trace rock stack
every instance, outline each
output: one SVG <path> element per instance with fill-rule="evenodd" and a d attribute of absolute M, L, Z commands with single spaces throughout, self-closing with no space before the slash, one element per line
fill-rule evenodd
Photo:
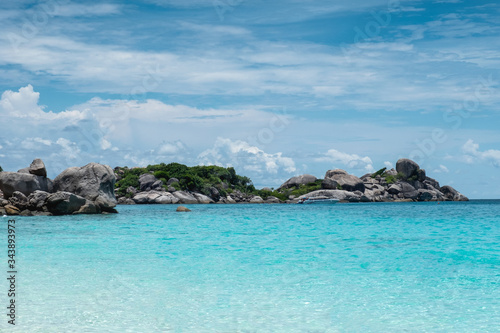
<path fill-rule="evenodd" d="M 73 167 L 65 170 L 53 180 L 47 178 L 47 172 L 42 159 L 35 159 L 28 168 L 21 169 L 17 172 L 0 172 L 0 189 L 4 196 L 0 201 L 0 214 L 29 216 L 40 215 L 94 214 L 103 213 L 116 213 L 115 207 L 117 203 L 114 193 L 114 185 L 116 180 L 113 170 L 108 166 L 92 163 L 82 167 Z"/>

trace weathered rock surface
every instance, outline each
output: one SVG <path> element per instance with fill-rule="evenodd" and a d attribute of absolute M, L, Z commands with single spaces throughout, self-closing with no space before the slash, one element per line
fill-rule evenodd
<path fill-rule="evenodd" d="M 7 172 L 0 172 L 0 189 L 4 194 L 4 198 L 10 198 L 14 192 L 18 191 L 22 193 L 27 196 L 35 191 L 39 190 L 48 192 L 52 192 L 52 182 L 48 178 L 27 173 Z"/>
<path fill-rule="evenodd" d="M 365 187 L 364 182 L 359 178 L 353 175 L 348 174 L 345 170 L 336 169 L 334 170 L 330 170 L 326 172 L 325 179 L 330 179 L 338 183 L 343 190 L 350 191 L 356 191 L 365 192 Z"/>
<path fill-rule="evenodd" d="M 75 194 L 67 192 L 58 192 L 50 195 L 47 199 L 47 205 L 49 212 L 55 215 L 63 215 L 72 214 L 78 212 L 88 201 L 84 198 Z"/>
<path fill-rule="evenodd" d="M 418 164 L 415 162 L 409 159 L 403 158 L 404 159 L 399 159 L 396 164 L 396 171 L 404 175 L 405 179 L 407 179 L 418 173 L 416 172 L 420 169 Z"/>
<path fill-rule="evenodd" d="M 258 196 L 254 196 L 254 197 L 250 199 L 250 203 L 264 203 L 264 199 L 263 201 L 262 197 Z"/>
<path fill-rule="evenodd" d="M 302 185 L 306 185 L 312 183 L 314 183 L 317 179 L 315 176 L 307 174 L 303 174 L 305 175 L 296 176 L 289 179 L 284 183 L 282 184 L 278 190 L 288 188 L 294 187 Z"/>
<path fill-rule="evenodd" d="M 176 210 L 178 212 L 190 212 L 191 210 L 184 206 L 178 206 Z"/>
<path fill-rule="evenodd" d="M 54 179 L 54 190 L 59 191 L 72 193 L 82 197 L 95 203 L 98 208 L 102 211 L 109 212 L 115 212 L 114 208 L 117 203 L 114 192 L 114 186 L 116 178 L 112 169 L 108 166 L 96 163 L 91 163 L 81 167 L 74 167 L 66 169 Z"/>
<path fill-rule="evenodd" d="M 190 204 L 196 204 L 199 202 L 198 201 L 191 193 L 184 191 L 176 191 L 171 194 L 179 200 L 179 203 Z"/>
<path fill-rule="evenodd" d="M 144 174 L 139 177 L 139 187 L 141 191 L 147 191 L 152 189 L 152 185 L 158 180 L 154 175 L 150 174 Z"/>
<path fill-rule="evenodd" d="M 44 162 L 40 159 L 35 159 L 31 164 L 29 167 L 29 173 L 34 175 L 43 177 L 47 177 L 47 173 L 46 168 Z"/>

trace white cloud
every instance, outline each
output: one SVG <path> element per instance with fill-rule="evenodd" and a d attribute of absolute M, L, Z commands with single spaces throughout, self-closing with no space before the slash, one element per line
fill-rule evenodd
<path fill-rule="evenodd" d="M 438 166 L 440 167 L 432 171 L 435 173 L 449 173 L 449 169 L 445 166 L 441 164 L 441 165 Z"/>
<path fill-rule="evenodd" d="M 496 167 L 500 167 L 500 150 L 496 150 L 492 149 L 484 151 L 479 151 L 479 144 L 474 143 L 474 142 L 471 138 L 463 145 L 462 150 L 464 154 L 463 158 L 466 162 L 471 164 L 480 161 L 486 161 L 493 164 Z"/>
<path fill-rule="evenodd" d="M 385 160 L 384 165 L 387 169 L 392 169 L 393 167 L 393 163 L 389 162 L 390 161 L 386 161 Z"/>
<path fill-rule="evenodd" d="M 101 16 L 114 14 L 118 14 L 122 11 L 119 5 L 113 4 L 109 4 L 104 3 L 92 5 L 88 5 L 72 3 L 67 4 L 63 4 L 55 6 L 53 11 L 50 11 L 50 14 L 56 16 L 72 17 L 91 16 Z"/>
<path fill-rule="evenodd" d="M 350 154 L 338 151 L 334 149 L 330 149 L 322 156 L 315 159 L 316 161 L 321 162 L 326 162 L 334 164 L 341 164 L 344 166 L 354 169 L 363 169 L 367 172 L 371 172 L 374 171 L 372 159 L 368 156 L 362 157 L 356 154 Z"/>
<path fill-rule="evenodd" d="M 212 148 L 206 150 L 199 154 L 198 159 L 201 164 L 208 165 L 217 165 L 227 167 L 231 166 L 238 170 L 246 171 L 249 173 L 262 176 L 262 174 L 271 174 L 275 175 L 279 172 L 293 173 L 297 171 L 295 163 L 291 158 L 283 156 L 280 152 L 272 154 L 265 152 L 257 147 L 253 146 L 246 142 L 239 140 L 233 141 L 229 139 L 219 137 Z"/>

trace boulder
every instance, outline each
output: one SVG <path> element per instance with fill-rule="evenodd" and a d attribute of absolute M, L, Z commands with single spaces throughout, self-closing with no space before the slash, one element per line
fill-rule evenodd
<path fill-rule="evenodd" d="M 69 192 L 60 191 L 56 193 L 51 194 L 47 199 L 47 207 L 50 213 L 57 215 L 63 215 L 72 214 L 79 211 L 88 201 L 85 198 Z"/>
<path fill-rule="evenodd" d="M 102 212 L 115 212 L 114 208 L 117 203 L 114 191 L 116 177 L 113 171 L 109 166 L 96 163 L 91 163 L 81 167 L 72 167 L 65 170 L 54 179 L 54 190 L 72 193 L 94 202 Z"/>
<path fill-rule="evenodd" d="M 191 210 L 184 206 L 178 206 L 176 210 L 178 212 L 190 212 Z"/>
<path fill-rule="evenodd" d="M 135 187 L 131 186 L 130 186 L 126 189 L 126 193 L 131 195 L 133 196 L 139 192 Z"/>
<path fill-rule="evenodd" d="M 47 177 L 47 173 L 46 168 L 44 162 L 40 159 L 37 159 L 33 160 L 29 167 L 29 173 L 38 176 Z"/>
<path fill-rule="evenodd" d="M 6 172 L 0 172 L 0 189 L 4 194 L 4 198 L 10 198 L 14 192 L 18 191 L 28 196 L 35 191 L 38 190 L 49 192 L 52 192 L 52 181 L 45 177 L 33 175 L 28 173 Z"/>
<path fill-rule="evenodd" d="M 22 193 L 17 191 L 13 193 L 13 194 L 9 199 L 10 204 L 20 209 L 21 211 L 26 209 L 28 206 L 28 198 Z"/>
<path fill-rule="evenodd" d="M 342 190 L 318 190 L 306 194 L 299 197 L 298 200 L 311 197 L 325 196 L 329 198 L 333 198 L 338 199 L 344 201 L 355 202 L 359 202 L 360 200 L 360 196 L 348 191 Z"/>
<path fill-rule="evenodd" d="M 199 202 L 198 201 L 191 193 L 183 191 L 177 191 L 172 193 L 179 201 L 180 203 L 189 204 L 196 204 Z"/>
<path fill-rule="evenodd" d="M 28 167 L 20 169 L 16 172 L 19 173 L 23 173 L 30 174 L 29 170 L 31 169 Z"/>
<path fill-rule="evenodd" d="M 266 198 L 265 202 L 268 203 L 281 203 L 281 200 L 274 196 L 270 196 Z"/>
<path fill-rule="evenodd" d="M 426 178 L 426 173 L 424 169 L 418 169 L 417 172 L 418 180 L 419 182 L 423 182 Z"/>
<path fill-rule="evenodd" d="M 175 178 L 171 178 L 167 181 L 167 185 L 170 185 L 174 183 L 178 183 L 179 181 L 179 179 Z"/>
<path fill-rule="evenodd" d="M 217 188 L 214 187 L 210 187 L 209 190 L 209 195 L 214 201 L 218 202 L 221 196 L 220 193 Z"/>
<path fill-rule="evenodd" d="M 395 195 L 399 194 L 402 190 L 401 186 L 398 184 L 392 184 L 388 189 L 388 193 Z"/>
<path fill-rule="evenodd" d="M 416 174 L 419 169 L 420 169 L 419 165 L 415 162 L 409 159 L 403 158 L 404 159 L 399 159 L 396 164 L 396 171 L 404 175 L 405 179 L 407 179 Z"/>
<path fill-rule="evenodd" d="M 171 193 L 167 192 L 161 192 L 161 195 L 155 199 L 152 203 L 159 204 L 175 204 L 179 202 L 179 199 L 172 195 Z"/>
<path fill-rule="evenodd" d="M 198 203 L 203 204 L 205 204 L 214 203 L 214 200 L 213 200 L 209 197 L 205 195 L 198 193 L 193 193 L 193 195 L 196 199 Z"/>
<path fill-rule="evenodd" d="M 152 185 L 158 180 L 154 175 L 147 173 L 146 174 L 142 174 L 139 178 L 140 190 L 143 191 L 147 191 L 152 189 Z"/>
<path fill-rule="evenodd" d="M 18 208 L 14 206 L 9 204 L 4 207 L 4 209 L 7 215 L 19 215 L 21 211 Z"/>
<path fill-rule="evenodd" d="M 440 191 L 443 195 L 446 200 L 457 201 L 466 201 L 470 200 L 452 187 L 447 185 L 440 188 Z"/>
<path fill-rule="evenodd" d="M 122 197 L 120 198 L 119 198 L 117 203 L 119 204 L 117 205 L 134 205 L 136 204 L 134 200 L 130 198 Z"/>
<path fill-rule="evenodd" d="M 325 179 L 330 179 L 335 181 L 341 186 L 342 190 L 350 191 L 352 192 L 356 191 L 365 192 L 365 187 L 364 182 L 359 178 L 353 175 L 348 174 L 346 171 L 339 169 L 331 170 L 326 172 Z"/>
<path fill-rule="evenodd" d="M 303 174 L 305 175 L 296 176 L 289 179 L 284 183 L 282 184 L 278 190 L 283 189 L 285 189 L 302 185 L 306 185 L 312 183 L 314 183 L 317 179 L 315 176 L 307 174 Z"/>
<path fill-rule="evenodd" d="M 437 197 L 435 192 L 433 191 L 423 189 L 419 189 L 418 192 L 418 196 L 417 200 L 420 201 L 432 201 L 437 200 Z"/>
<path fill-rule="evenodd" d="M 440 189 L 441 186 L 440 185 L 438 181 L 432 178 L 426 176 L 425 180 L 423 182 L 427 189 Z M 428 188 L 430 187 L 428 185 L 432 186 L 432 188 Z"/>
<path fill-rule="evenodd" d="M 74 214 L 95 214 L 100 213 L 99 207 L 97 206 L 92 202 L 88 200 L 86 200 L 86 202 L 78 211 L 73 213 Z"/>
<path fill-rule="evenodd" d="M 235 204 L 236 202 L 232 197 L 228 195 L 226 198 L 226 202 L 230 204 Z"/>
<path fill-rule="evenodd" d="M 258 196 L 253 196 L 250 200 L 249 202 L 252 203 L 264 203 L 264 199 L 263 201 L 262 197 Z"/>
<path fill-rule="evenodd" d="M 35 191 L 28 196 L 28 205 L 31 210 L 42 210 L 43 208 L 46 204 L 47 199 L 50 194 L 50 193 L 43 191 Z"/>
<path fill-rule="evenodd" d="M 322 181 L 321 185 L 322 189 L 338 189 L 339 185 L 340 184 L 336 181 L 330 178 L 326 178 Z"/>
<path fill-rule="evenodd" d="M 272 189 L 268 187 L 264 187 L 263 189 L 262 187 L 262 191 L 272 192 L 273 190 Z"/>
<path fill-rule="evenodd" d="M 151 186 L 151 189 L 156 190 L 164 189 L 163 188 L 163 181 L 159 180 L 155 181 Z"/>
<path fill-rule="evenodd" d="M 400 185 L 402 189 L 401 193 L 402 193 L 404 198 L 407 199 L 417 199 L 417 198 L 419 194 L 417 190 L 411 185 L 410 184 L 405 182 L 402 182 L 398 185 Z"/>

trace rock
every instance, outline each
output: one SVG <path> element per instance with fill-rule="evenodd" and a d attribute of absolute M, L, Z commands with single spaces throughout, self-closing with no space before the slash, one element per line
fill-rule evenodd
<path fill-rule="evenodd" d="M 409 183 L 403 182 L 399 184 L 400 185 L 402 189 L 402 193 L 404 198 L 407 199 L 417 199 L 417 198 L 419 194 L 417 190 L 411 185 Z"/>
<path fill-rule="evenodd" d="M 146 174 L 142 174 L 139 178 L 140 187 L 139 185 L 140 191 L 148 191 L 152 189 L 152 185 L 158 180 L 154 175 L 147 173 Z"/>
<path fill-rule="evenodd" d="M 159 180 L 156 181 L 151 185 L 151 189 L 156 190 L 163 189 L 163 181 Z"/>
<path fill-rule="evenodd" d="M 46 204 L 47 199 L 50 194 L 50 193 L 43 191 L 35 191 L 28 196 L 28 205 L 31 210 L 36 210 L 41 211 Z"/>
<path fill-rule="evenodd" d="M 129 186 L 126 190 L 126 192 L 127 194 L 131 194 L 133 196 L 139 192 L 135 187 L 131 186 Z"/>
<path fill-rule="evenodd" d="M 7 215 L 18 215 L 20 214 L 20 210 L 16 207 L 12 205 L 9 204 L 4 207 L 4 211 L 5 210 Z"/>
<path fill-rule="evenodd" d="M 65 170 L 54 179 L 54 190 L 72 193 L 94 202 L 99 207 L 102 212 L 115 212 L 114 208 L 117 203 L 114 191 L 116 177 L 112 169 L 108 166 L 96 163 L 91 163 L 81 167 L 73 167 Z"/>
<path fill-rule="evenodd" d="M 397 184 L 392 184 L 388 189 L 388 193 L 395 195 L 399 194 L 402 190 L 401 186 Z"/>
<path fill-rule="evenodd" d="M 209 197 L 205 195 L 198 193 L 193 193 L 193 195 L 196 199 L 198 203 L 203 204 L 205 204 L 214 203 L 214 200 L 213 200 Z"/>
<path fill-rule="evenodd" d="M 92 202 L 88 200 L 86 200 L 86 202 L 78 211 L 73 213 L 74 214 L 95 214 L 100 213 L 99 207 L 97 206 Z"/>
<path fill-rule="evenodd" d="M 404 159 L 399 159 L 396 164 L 396 171 L 404 175 L 405 179 L 407 179 L 415 175 L 420 168 L 418 164 L 412 160 L 403 158 Z"/>
<path fill-rule="evenodd" d="M 168 186 L 168 192 L 172 192 L 171 193 L 176 191 L 176 189 L 172 186 Z"/>
<path fill-rule="evenodd" d="M 196 204 L 199 202 L 198 201 L 193 195 L 188 192 L 182 191 L 177 191 L 172 193 L 172 195 L 176 197 L 179 201 L 180 203 L 189 204 Z"/>
<path fill-rule="evenodd" d="M 25 210 L 28 206 L 28 198 L 22 193 L 18 191 L 15 191 L 11 197 L 9 199 L 10 204 L 17 207 L 20 211 Z"/>
<path fill-rule="evenodd" d="M 440 185 L 438 181 L 432 178 L 428 177 L 427 176 L 423 182 L 427 189 L 440 189 L 441 186 Z M 432 188 L 428 188 L 428 185 L 432 186 Z"/>
<path fill-rule="evenodd" d="M 255 196 L 251 198 L 249 202 L 252 203 L 264 203 L 264 199 L 263 201 L 262 197 L 258 196 Z"/>
<path fill-rule="evenodd" d="M 268 196 L 265 201 L 267 203 L 281 203 L 281 200 L 274 196 Z"/>
<path fill-rule="evenodd" d="M 25 195 L 28 196 L 35 191 L 38 190 L 49 192 L 53 191 L 52 190 L 52 182 L 47 178 L 40 176 L 33 175 L 28 173 L 6 172 L 0 172 L 0 189 L 4 194 L 4 198 L 10 198 L 15 191 L 19 191 Z"/>
<path fill-rule="evenodd" d="M 167 192 L 162 192 L 160 196 L 155 199 L 153 203 L 158 204 L 175 204 L 179 202 L 179 199 L 172 195 L 171 193 Z"/>
<path fill-rule="evenodd" d="M 22 216 L 34 216 L 33 212 L 27 209 L 23 210 L 22 210 L 19 215 Z"/>
<path fill-rule="evenodd" d="M 273 190 L 272 189 L 268 187 L 264 187 L 263 189 L 262 187 L 262 191 L 272 192 Z"/>
<path fill-rule="evenodd" d="M 134 205 L 136 204 L 134 200 L 130 198 L 122 197 L 120 198 L 119 198 L 117 203 L 119 204 L 117 205 Z"/>
<path fill-rule="evenodd" d="M 303 174 L 305 175 L 296 176 L 289 179 L 278 188 L 278 190 L 285 189 L 293 187 L 297 187 L 301 185 L 306 185 L 312 183 L 314 183 L 317 179 L 315 176 L 307 174 Z"/>
<path fill-rule="evenodd" d="M 343 190 L 318 190 L 306 194 L 301 196 L 298 198 L 299 200 L 304 198 L 321 196 L 325 196 L 329 198 L 333 198 L 338 199 L 344 201 L 355 202 L 359 202 L 361 197 L 351 192 Z"/>
<path fill-rule="evenodd" d="M 167 181 L 167 185 L 172 185 L 174 183 L 179 183 L 179 179 L 175 178 L 171 178 Z"/>
<path fill-rule="evenodd" d="M 326 178 L 322 181 L 321 185 L 322 189 L 338 189 L 339 185 L 340 184 L 336 181 L 330 178 Z"/>
<path fill-rule="evenodd" d="M 56 193 L 51 194 L 47 199 L 47 205 L 49 212 L 55 215 L 65 215 L 72 214 L 78 211 L 87 203 L 86 199 L 73 193 L 60 191 Z"/>
<path fill-rule="evenodd" d="M 190 212 L 191 210 L 184 206 L 178 206 L 176 210 L 178 212 Z"/>
<path fill-rule="evenodd" d="M 466 201 L 470 200 L 452 187 L 450 186 L 444 186 L 440 188 L 440 192 L 442 192 L 445 199 L 453 201 Z"/>
<path fill-rule="evenodd" d="M 341 186 L 342 190 L 350 191 L 352 192 L 356 191 L 365 192 L 365 185 L 361 179 L 353 175 L 348 174 L 346 171 L 339 169 L 334 170 L 330 170 L 326 172 L 325 179 L 331 179 L 337 182 Z"/>
<path fill-rule="evenodd" d="M 136 195 L 133 197 L 133 201 L 137 204 L 152 204 L 156 202 L 154 201 L 162 195 L 162 194 L 156 191 L 150 191 L 146 192 L 141 192 Z"/>
<path fill-rule="evenodd" d="M 29 173 L 38 176 L 47 177 L 47 173 L 46 168 L 44 162 L 40 159 L 34 159 L 30 165 L 29 169 Z"/>
<path fill-rule="evenodd" d="M 231 196 L 227 196 L 226 198 L 226 202 L 230 204 L 236 204 L 236 202 Z"/>
<path fill-rule="evenodd" d="M 210 195 L 209 196 L 216 202 L 220 200 L 220 193 L 217 188 L 213 187 L 210 187 L 209 190 Z"/>
<path fill-rule="evenodd" d="M 9 201 L 4 199 L 0 199 L 0 206 L 2 207 L 9 204 Z"/>
<path fill-rule="evenodd" d="M 23 173 L 30 174 L 30 168 L 28 167 L 20 169 L 16 172 L 19 173 Z"/>
<path fill-rule="evenodd" d="M 424 169 L 418 169 L 417 172 L 418 180 L 419 182 L 423 182 L 426 178 L 426 173 Z"/>
<path fill-rule="evenodd" d="M 433 191 L 423 189 L 419 189 L 418 192 L 418 196 L 417 200 L 420 201 L 430 201 L 437 200 L 437 197 Z"/>

